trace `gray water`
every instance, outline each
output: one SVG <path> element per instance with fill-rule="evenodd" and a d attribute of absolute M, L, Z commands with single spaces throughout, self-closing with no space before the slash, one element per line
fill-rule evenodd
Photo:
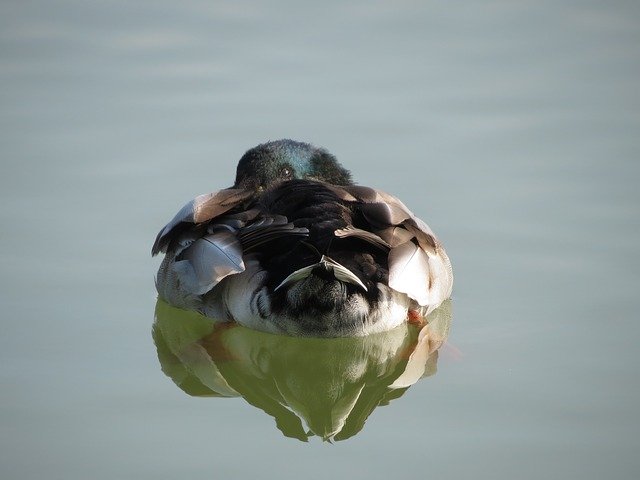
<path fill-rule="evenodd" d="M 640 7 L 632 1 L 347 2 L 41 1 L 4 1 L 0 5 L 0 296 L 3 312 L 0 334 L 0 475 L 2 479 L 344 478 L 637 478 L 640 473 L 638 339 L 640 130 Z M 281 435 L 272 417 L 242 399 L 189 396 L 162 371 L 152 333 L 156 298 L 152 279 L 159 262 L 148 254 L 156 232 L 190 197 L 231 185 L 237 160 L 245 150 L 263 141 L 285 137 L 316 143 L 336 154 L 358 182 L 397 194 L 439 234 L 453 262 L 455 279 L 449 347 L 441 349 L 436 373 L 411 386 L 401 397 L 373 411 L 360 433 L 333 445 L 314 436 L 306 443 Z"/>

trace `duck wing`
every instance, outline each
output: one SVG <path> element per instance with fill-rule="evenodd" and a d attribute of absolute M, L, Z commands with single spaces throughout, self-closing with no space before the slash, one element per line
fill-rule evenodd
<path fill-rule="evenodd" d="M 296 228 L 283 216 L 263 216 L 249 223 L 241 218 L 253 219 L 257 211 L 247 211 L 236 215 L 224 216 L 218 219 L 213 219 L 207 228 L 207 234 L 197 239 L 175 255 L 176 265 L 186 261 L 191 268 L 186 270 L 190 274 L 189 283 L 193 294 L 202 295 L 214 288 L 221 280 L 230 275 L 245 271 L 244 256 L 256 250 L 267 243 L 287 237 L 287 240 L 306 237 L 308 233 L 307 228 Z"/>
<path fill-rule="evenodd" d="M 246 203 L 252 199 L 254 192 L 249 190 L 241 189 L 228 188 L 219 191 L 198 196 L 182 207 L 170 222 L 161 229 L 157 236 L 152 249 L 152 256 L 162 252 L 166 252 L 169 245 L 178 236 L 182 233 L 195 225 L 201 224 L 210 220 Z"/>
<path fill-rule="evenodd" d="M 406 294 L 418 304 L 423 314 L 427 314 L 438 306 L 451 295 L 453 276 L 450 261 L 441 243 L 428 225 L 412 213 L 405 204 L 394 196 L 380 190 L 362 186 L 330 187 L 344 201 L 355 203 L 354 209 L 361 214 L 364 225 L 347 233 L 383 245 L 375 240 L 376 237 L 389 246 L 388 260 L 389 272 L 389 286 L 395 290 Z M 341 237 L 345 236 L 345 231 L 336 231 L 336 236 Z M 361 231 L 372 233 L 369 236 Z"/>
<path fill-rule="evenodd" d="M 179 306 L 198 301 L 198 297 L 211 291 L 224 277 L 245 271 L 245 254 L 258 250 L 261 246 L 284 237 L 294 241 L 308 235 L 308 229 L 295 227 L 285 216 L 267 214 L 256 208 L 248 208 L 255 204 L 254 192 L 237 189 L 226 189 L 218 192 L 199 196 L 184 206 L 158 234 L 152 250 L 154 255 L 160 252 L 167 253 L 158 273 L 157 288 L 162 297 Z"/>

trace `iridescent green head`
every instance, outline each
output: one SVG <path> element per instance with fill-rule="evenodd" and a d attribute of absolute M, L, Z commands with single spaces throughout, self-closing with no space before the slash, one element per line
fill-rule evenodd
<path fill-rule="evenodd" d="M 256 189 L 268 187 L 279 182 L 294 179 L 306 179 L 322 181 L 336 185 L 352 185 L 350 172 L 342 167 L 334 156 L 325 150 L 306 143 L 286 139 L 269 142 L 259 145 L 247 151 L 238 163 L 235 184 L 236 188 Z"/>

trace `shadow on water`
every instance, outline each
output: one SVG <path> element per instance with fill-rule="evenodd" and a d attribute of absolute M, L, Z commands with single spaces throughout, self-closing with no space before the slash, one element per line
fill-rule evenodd
<path fill-rule="evenodd" d="M 446 339 L 451 321 L 451 302 L 447 301 L 427 317 L 428 324 L 420 329 L 411 325 L 403 325 L 391 331 L 362 337 L 322 339 L 283 336 L 255 331 L 235 324 L 221 324 L 199 314 L 177 309 L 158 299 L 156 306 L 153 334 L 162 371 L 190 396 L 243 397 L 247 402 L 274 417 L 277 427 L 285 436 L 305 441 L 314 435 L 326 440 L 344 440 L 360 432 L 366 420 L 376 407 L 383 406 L 400 397 L 417 381 L 436 374 L 438 350 Z"/>

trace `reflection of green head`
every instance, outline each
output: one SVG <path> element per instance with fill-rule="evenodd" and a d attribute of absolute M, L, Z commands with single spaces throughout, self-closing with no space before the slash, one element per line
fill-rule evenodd
<path fill-rule="evenodd" d="M 157 304 L 154 337 L 163 371 L 190 395 L 242 396 L 251 404 L 274 416 L 279 429 L 287 436 L 305 441 L 309 435 L 317 435 L 324 439 L 342 440 L 351 437 L 360 431 L 369 415 L 376 407 L 402 395 L 406 388 L 423 376 L 435 372 L 436 355 L 432 352 L 434 337 L 426 342 L 424 330 L 419 335 L 416 328 L 406 324 L 391 331 L 363 337 L 321 339 L 281 336 L 256 331 L 232 324 L 217 324 L 197 314 L 173 308 L 159 300 Z M 307 424 L 310 432 L 305 432 L 300 419 Z"/>

